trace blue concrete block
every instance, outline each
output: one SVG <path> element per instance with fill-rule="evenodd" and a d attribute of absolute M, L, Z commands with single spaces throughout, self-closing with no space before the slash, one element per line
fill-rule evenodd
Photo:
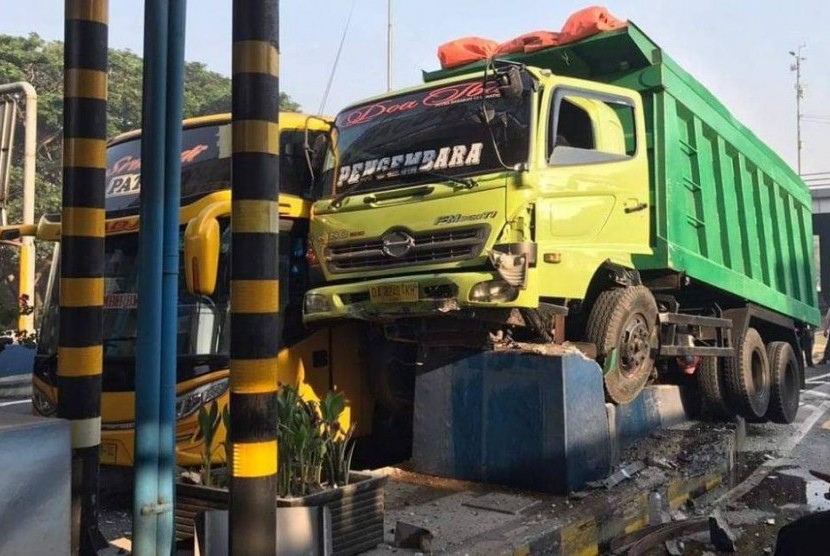
<path fill-rule="evenodd" d="M 466 480 L 481 481 L 556 493 L 565 493 L 579 489 L 588 481 L 604 478 L 610 470 L 612 447 L 605 408 L 601 371 L 596 364 L 577 355 L 554 357 L 514 352 L 499 353 L 489 352 L 474 355 L 420 376 L 416 380 L 413 452 L 413 466 L 420 472 Z"/>
<path fill-rule="evenodd" d="M 2 350 L 0 350 L 0 377 L 6 377 L 27 374 L 31 374 L 34 363 L 35 349 L 20 345 L 15 344 L 7 346 Z"/>

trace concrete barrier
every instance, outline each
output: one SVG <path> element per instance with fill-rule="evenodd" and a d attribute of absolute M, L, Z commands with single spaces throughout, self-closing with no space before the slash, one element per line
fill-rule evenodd
<path fill-rule="evenodd" d="M 516 351 L 480 353 L 418 376 L 416 380 L 412 464 L 417 472 L 463 480 L 479 481 L 560 494 L 581 489 L 587 482 L 605 478 L 626 446 L 658 429 L 687 421 L 690 412 L 678 386 L 664 385 L 648 387 L 630 404 L 617 406 L 605 403 L 601 370 L 597 364 L 577 354 L 549 356 Z"/>

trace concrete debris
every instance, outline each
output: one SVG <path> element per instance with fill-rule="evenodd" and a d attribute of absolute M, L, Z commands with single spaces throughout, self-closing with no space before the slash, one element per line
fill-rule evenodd
<path fill-rule="evenodd" d="M 688 519 L 688 517 L 683 511 L 679 510 L 674 510 L 676 511 L 672 512 L 671 517 L 672 521 L 683 521 L 687 519 Z"/>
<path fill-rule="evenodd" d="M 395 531 L 395 545 L 399 548 L 406 548 L 418 550 L 429 553 L 431 550 L 432 541 L 434 537 L 432 532 L 424 528 L 404 522 L 397 521 Z"/>
<path fill-rule="evenodd" d="M 670 556 L 682 556 L 685 548 L 683 541 L 673 539 L 665 541 L 665 547 L 667 551 Z"/>
<path fill-rule="evenodd" d="M 715 512 L 708 517 L 710 540 L 717 550 L 728 552 L 735 552 L 736 537 L 734 533 L 729 527 L 722 515 L 718 512 Z"/>
<path fill-rule="evenodd" d="M 602 481 L 596 481 L 588 482 L 587 485 L 592 488 L 599 488 L 603 487 L 607 489 L 611 489 L 620 483 L 631 478 L 647 467 L 642 461 L 635 461 L 624 466 L 606 479 Z"/>
<path fill-rule="evenodd" d="M 646 459 L 646 464 L 653 467 L 657 467 L 663 469 L 667 469 L 676 470 L 678 467 L 678 465 L 662 457 L 648 456 Z"/>
<path fill-rule="evenodd" d="M 769 525 L 775 525 L 776 522 L 774 518 L 770 518 L 766 520 L 766 524 Z"/>

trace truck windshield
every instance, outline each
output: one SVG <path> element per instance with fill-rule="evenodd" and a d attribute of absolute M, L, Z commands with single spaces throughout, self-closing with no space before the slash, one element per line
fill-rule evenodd
<path fill-rule="evenodd" d="M 526 95 L 516 98 L 502 97 L 494 80 L 487 83 L 486 94 L 482 95 L 483 84 L 481 79 L 417 91 L 347 109 L 337 116 L 335 126 L 335 156 L 330 154 L 320 178 L 328 193 L 344 190 L 368 191 L 436 181 L 436 174 L 456 178 L 483 174 L 503 169 L 493 145 L 494 139 L 503 162 L 509 166 L 528 160 L 530 114 L 530 96 Z M 490 123 L 488 129 L 483 114 L 485 110 Z"/>

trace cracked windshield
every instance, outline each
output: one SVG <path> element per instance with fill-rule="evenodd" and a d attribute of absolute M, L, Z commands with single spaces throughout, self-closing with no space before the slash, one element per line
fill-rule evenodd
<path fill-rule="evenodd" d="M 429 89 L 347 109 L 339 114 L 335 123 L 337 142 L 335 152 L 339 153 L 339 161 L 330 155 L 321 177 L 324 184 L 334 184 L 335 191 L 368 191 L 394 187 L 401 183 L 408 185 L 440 180 L 444 177 L 456 178 L 503 170 L 502 162 L 509 167 L 527 160 L 530 111 L 529 96 L 510 98 L 502 96 L 495 81 L 487 81 L 486 94 L 482 95 L 483 84 L 480 79 Z"/>

